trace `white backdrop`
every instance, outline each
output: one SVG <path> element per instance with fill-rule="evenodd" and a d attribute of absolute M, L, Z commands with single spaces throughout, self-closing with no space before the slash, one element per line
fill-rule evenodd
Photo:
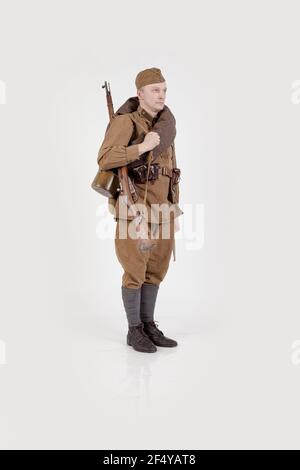
<path fill-rule="evenodd" d="M 58 1 L 0 1 L 0 102 L 1 200 L 0 435 L 0 448 L 192 449 L 209 448 L 299 448 L 300 323 L 299 314 L 299 123 L 300 117 L 299 2 L 239 1 L 138 2 Z M 160 67 L 168 85 L 167 102 L 177 121 L 176 154 L 183 176 L 180 184 L 181 230 L 176 243 L 177 261 L 171 260 L 169 270 L 159 292 L 156 314 L 162 331 L 178 340 L 179 347 L 149 355 L 135 352 L 125 344 L 127 325 L 121 298 L 121 268 L 114 252 L 113 232 L 116 225 L 111 215 L 106 220 L 113 236 L 104 240 L 100 238 L 101 212 L 108 202 L 89 187 L 97 171 L 96 157 L 108 120 L 103 81 L 110 81 L 115 109 L 136 92 L 134 82 L 137 72 L 148 67 Z M 190 209 L 194 213 L 194 239 L 188 239 Z"/>

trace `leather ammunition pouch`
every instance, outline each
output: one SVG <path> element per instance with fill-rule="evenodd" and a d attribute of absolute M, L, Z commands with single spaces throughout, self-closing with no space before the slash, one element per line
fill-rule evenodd
<path fill-rule="evenodd" d="M 173 185 L 178 184 L 180 180 L 181 170 L 178 168 L 173 168 L 172 171 L 172 183 Z"/>
<path fill-rule="evenodd" d="M 148 172 L 147 164 L 143 164 L 134 168 L 128 169 L 128 175 L 132 178 L 135 183 L 146 183 L 147 179 L 147 170 Z M 153 184 L 156 179 L 158 178 L 159 174 L 159 168 L 160 168 L 159 164 L 155 163 L 151 164 L 150 165 L 148 180 L 150 182 Z"/>

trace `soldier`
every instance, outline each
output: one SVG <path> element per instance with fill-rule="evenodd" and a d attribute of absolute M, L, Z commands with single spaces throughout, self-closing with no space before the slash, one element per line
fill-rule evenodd
<path fill-rule="evenodd" d="M 154 317 L 155 304 L 159 287 L 167 272 L 172 251 L 175 259 L 175 244 L 174 233 L 178 227 L 176 218 L 184 212 L 179 207 L 179 179 L 180 171 L 176 166 L 174 139 L 176 134 L 175 119 L 169 108 L 165 104 L 167 87 L 165 79 L 159 68 L 150 68 L 139 72 L 136 78 L 137 97 L 129 98 L 114 115 L 107 128 L 103 142 L 98 153 L 97 161 L 101 170 L 114 170 L 127 164 L 128 174 L 138 195 L 137 206 L 145 202 L 145 212 L 147 223 L 151 228 L 151 233 L 156 233 L 156 245 L 149 251 L 139 251 L 137 240 L 129 230 L 134 216 L 128 211 L 124 212 L 118 196 L 115 200 L 110 199 L 110 209 L 116 221 L 115 246 L 116 255 L 123 268 L 121 292 L 128 323 L 127 344 L 132 346 L 136 351 L 147 352 L 157 352 L 157 346 L 168 347 L 177 346 L 177 342 L 167 337 L 157 327 Z M 145 159 L 151 150 L 154 163 L 151 162 L 150 167 L 153 172 L 153 179 L 147 183 L 141 177 L 141 169 L 145 167 Z"/>

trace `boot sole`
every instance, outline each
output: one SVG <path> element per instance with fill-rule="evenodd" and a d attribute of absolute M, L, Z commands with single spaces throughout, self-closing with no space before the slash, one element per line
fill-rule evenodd
<path fill-rule="evenodd" d="M 178 345 L 178 343 L 174 344 L 167 344 L 161 345 L 163 344 L 158 344 L 152 340 L 150 336 L 149 337 L 150 339 L 156 347 L 177 347 Z"/>
<path fill-rule="evenodd" d="M 152 351 L 148 350 L 140 349 L 133 346 L 127 338 L 127 345 L 131 346 L 133 349 L 139 352 L 141 352 L 152 353 L 157 352 L 157 348 L 156 348 L 153 350 Z"/>

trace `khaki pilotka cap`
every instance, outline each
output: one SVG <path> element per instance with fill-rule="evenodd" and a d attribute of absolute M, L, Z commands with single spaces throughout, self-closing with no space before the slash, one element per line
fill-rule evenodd
<path fill-rule="evenodd" d="M 150 84 L 162 82 L 165 82 L 165 79 L 162 74 L 160 69 L 159 68 L 151 67 L 153 68 L 145 69 L 138 73 L 135 80 L 136 88 L 139 89 L 144 86 Z"/>

